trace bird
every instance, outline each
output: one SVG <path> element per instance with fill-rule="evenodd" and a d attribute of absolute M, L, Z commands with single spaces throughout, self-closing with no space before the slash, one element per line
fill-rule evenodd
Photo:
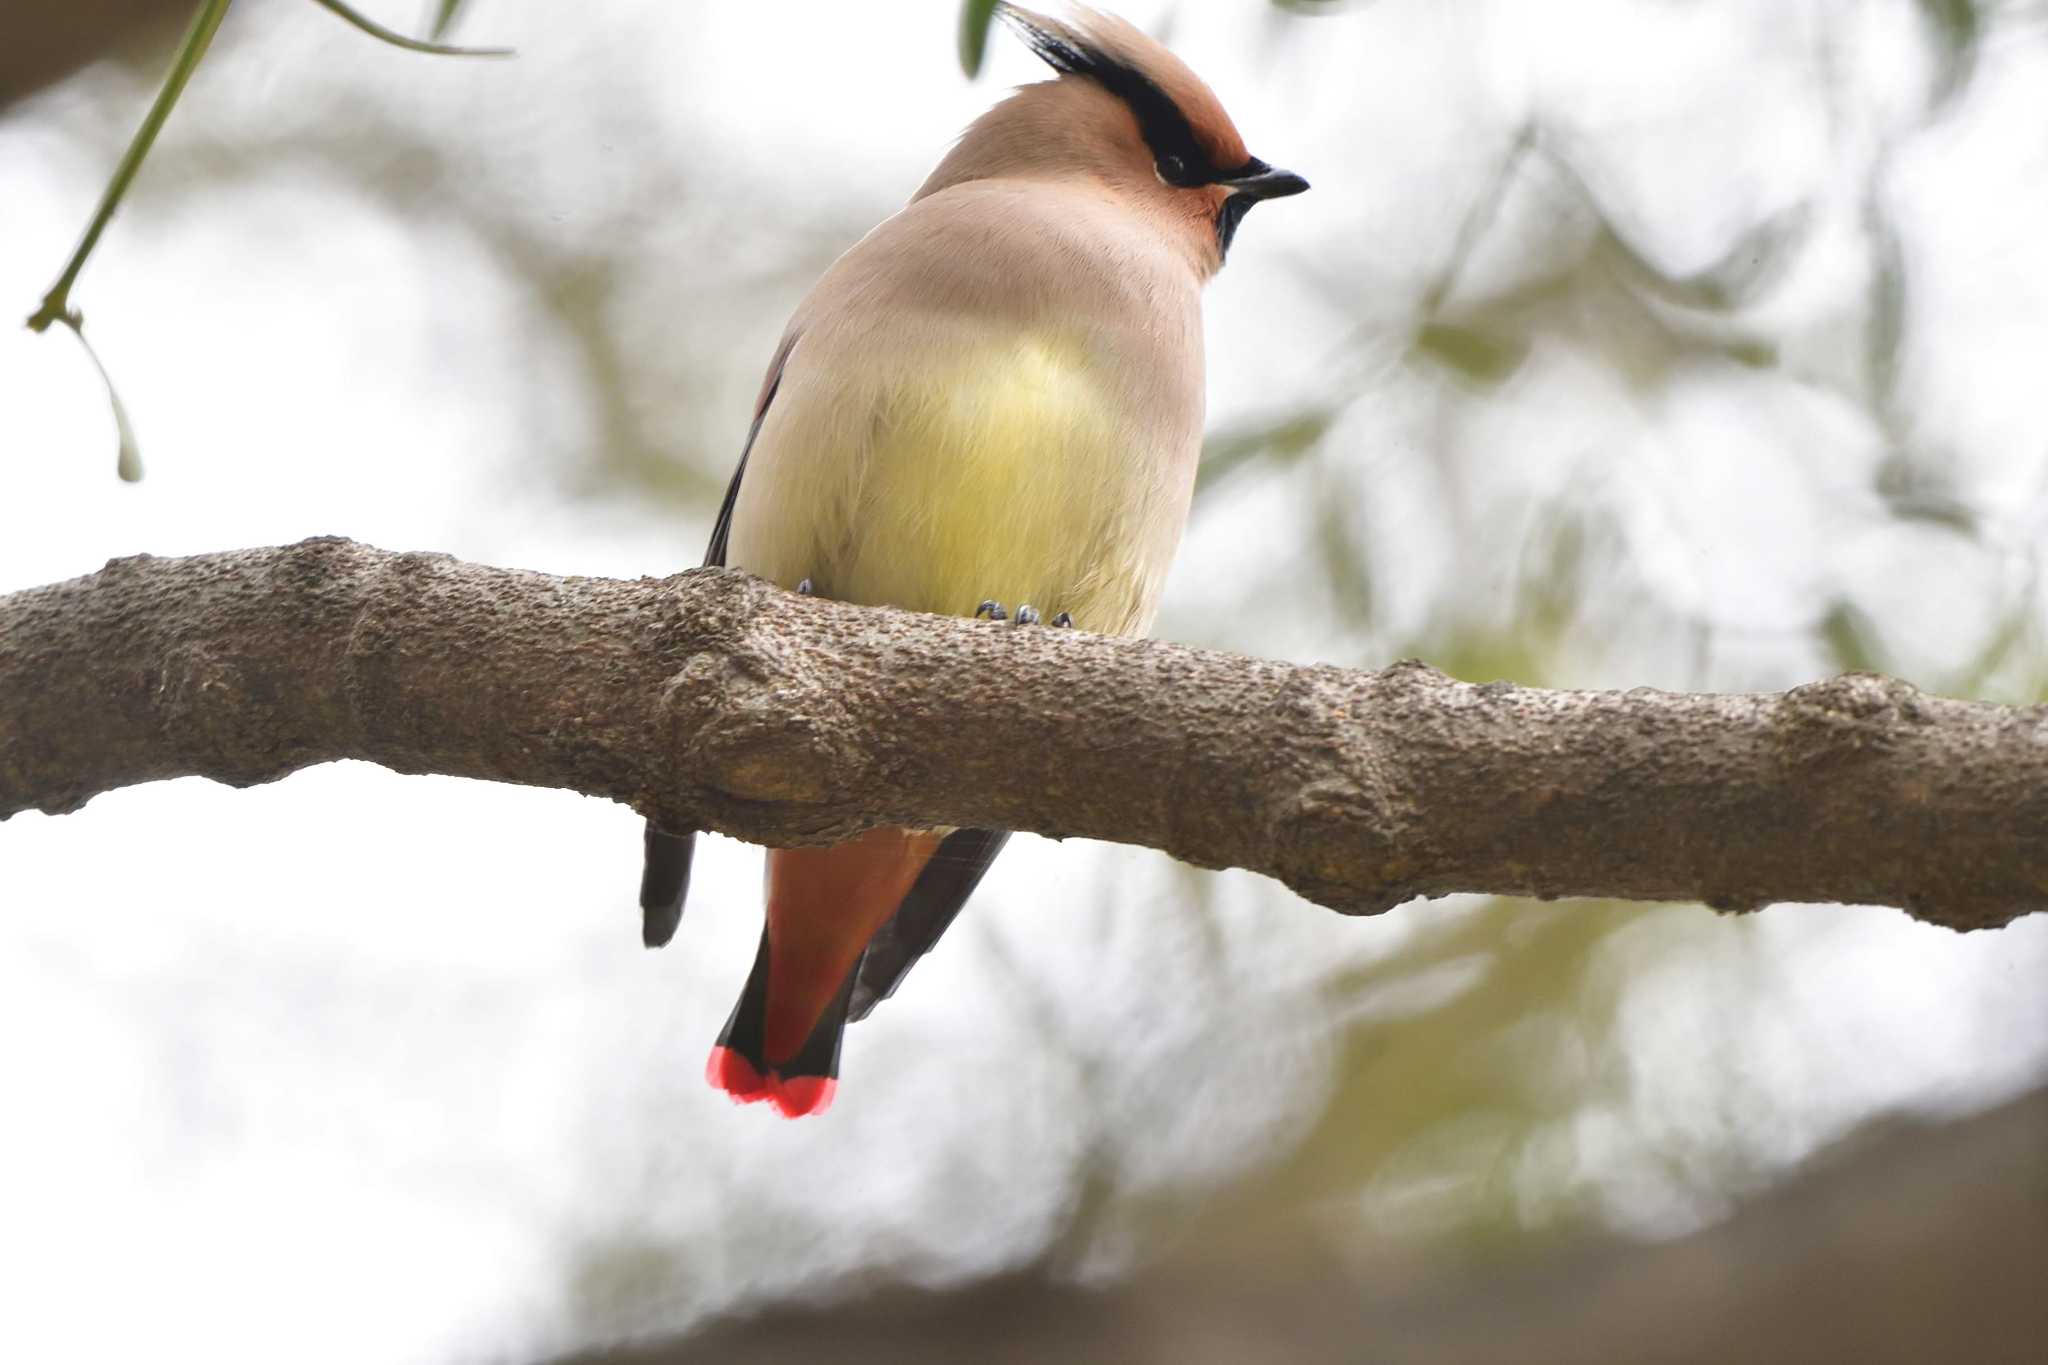
<path fill-rule="evenodd" d="M 1225 262 L 1245 214 L 1258 203 L 1306 191 L 1307 180 L 1253 156 L 1213 91 L 1175 55 L 1127 21 L 1077 4 L 1057 18 L 1003 2 L 995 13 L 1053 72 L 1018 88 L 970 124 L 908 202 L 831 264 L 793 315 L 763 378 L 743 451 L 715 522 L 704 563 L 746 570 L 786 589 L 851 603 L 1114 634 L 1146 633 L 1188 517 L 1206 416 L 1201 289 Z M 949 926 L 1009 837 L 1005 830 L 876 828 L 836 846 L 768 850 L 765 925 L 747 983 L 707 1061 L 707 1080 L 737 1102 L 767 1102 L 787 1118 L 824 1112 L 836 1094 L 843 1029 L 890 996 Z M 658 947 L 676 931 L 687 891 L 695 834 L 646 827 L 641 895 L 644 941 Z"/>

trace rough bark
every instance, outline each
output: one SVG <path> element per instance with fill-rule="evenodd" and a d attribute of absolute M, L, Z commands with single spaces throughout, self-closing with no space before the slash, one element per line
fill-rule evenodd
<path fill-rule="evenodd" d="M 1697 900 L 1734 910 L 1780 901 L 1877 902 L 1959 930 L 1997 925 L 2048 906 L 2048 710 L 1938 699 L 1894 680 L 1854 674 L 1772 695 L 1583 692 L 1460 683 L 1415 662 L 1371 672 L 1281 663 L 1143 641 L 856 607 L 794 596 L 734 571 L 628 581 L 551 576 L 323 539 L 283 548 L 114 561 L 97 574 L 0 598 L 0 811 L 70 811 L 113 787 L 193 773 L 244 786 L 337 758 L 365 759 L 393 769 L 564 788 L 623 801 L 671 829 L 711 828 L 763 843 L 823 843 L 878 822 L 988 826 L 1144 844 L 1204 867 L 1250 867 L 1344 913 L 1374 913 L 1416 896 L 1459 892 Z"/>

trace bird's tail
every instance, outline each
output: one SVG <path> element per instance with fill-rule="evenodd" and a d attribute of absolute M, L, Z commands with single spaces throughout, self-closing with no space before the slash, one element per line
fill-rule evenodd
<path fill-rule="evenodd" d="M 669 942 L 678 927 L 689 886 L 695 839 L 695 834 L 674 835 L 664 832 L 650 821 L 645 826 L 643 874 L 639 901 L 643 912 L 643 943 L 650 948 L 662 947 Z"/>
<path fill-rule="evenodd" d="M 840 1051 L 856 971 L 849 971 L 839 993 L 826 1005 L 807 1039 L 792 1058 L 775 1065 L 769 1062 L 766 1045 L 771 951 L 769 929 L 765 926 L 753 968 L 738 1001 L 709 1056 L 706 1080 L 738 1102 L 769 1101 L 787 1118 L 822 1112 L 831 1104 L 836 1091 Z"/>
<path fill-rule="evenodd" d="M 938 833 L 883 827 L 834 847 L 770 850 L 767 863 L 768 900 L 765 929 L 750 977 L 707 1063 L 707 1080 L 737 1101 L 771 1101 L 787 1118 L 823 1111 L 834 1097 L 841 1041 L 863 953 L 875 934 L 895 913 L 940 844 Z"/>

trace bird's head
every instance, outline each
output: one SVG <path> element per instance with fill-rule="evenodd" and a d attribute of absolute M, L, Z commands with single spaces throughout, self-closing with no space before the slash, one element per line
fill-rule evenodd
<path fill-rule="evenodd" d="M 972 124 L 917 197 L 970 180 L 1001 177 L 1093 180 L 1154 217 L 1184 242 L 1206 273 L 1220 267 L 1243 216 L 1259 201 L 1302 193 L 1309 182 L 1254 157 L 1216 96 L 1181 60 L 1128 22 L 1076 5 L 1069 19 L 1054 19 L 1005 2 L 996 11 L 1060 77 L 1025 87 Z"/>

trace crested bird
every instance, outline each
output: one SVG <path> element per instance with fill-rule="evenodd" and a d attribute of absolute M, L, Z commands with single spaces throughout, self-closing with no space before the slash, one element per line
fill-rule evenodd
<path fill-rule="evenodd" d="M 1252 205 L 1307 190 L 1305 179 L 1253 157 L 1212 90 L 1168 50 L 1125 21 L 1077 6 L 1061 19 L 1002 3 L 996 12 L 1055 73 L 1016 90 L 969 126 L 906 205 L 838 258 L 798 308 L 773 355 L 704 560 L 839 601 L 1119 634 L 1147 631 L 1187 518 L 1200 450 L 1205 404 L 1200 298 Z M 767 852 L 766 922 L 749 979 L 706 1065 L 709 1082 L 738 1101 L 768 1101 L 789 1118 L 824 1110 L 834 1097 L 843 1027 L 888 997 L 952 921 L 1009 836 L 1005 830 L 877 828 L 836 846 Z M 675 932 L 687 886 L 694 837 L 648 826 L 641 897 L 645 941 L 656 947 Z"/>

